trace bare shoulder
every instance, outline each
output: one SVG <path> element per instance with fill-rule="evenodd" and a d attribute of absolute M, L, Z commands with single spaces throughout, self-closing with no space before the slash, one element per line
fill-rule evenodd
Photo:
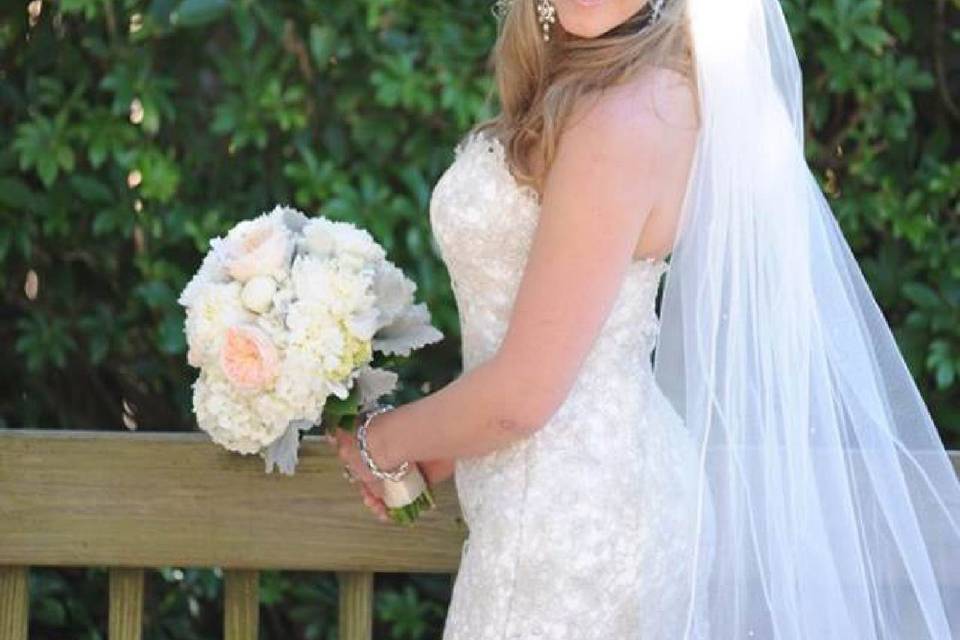
<path fill-rule="evenodd" d="M 623 83 L 584 95 L 574 106 L 564 133 L 569 137 L 594 139 L 598 142 L 620 141 L 624 143 L 641 142 L 646 146 L 675 143 L 678 136 L 694 136 L 698 127 L 696 98 L 691 79 L 679 72 L 665 67 L 652 67 Z"/>
<path fill-rule="evenodd" d="M 679 73 L 660 67 L 652 67 L 623 83 L 583 95 L 576 100 L 560 134 L 556 151 L 545 181 L 544 201 L 550 194 L 598 210 L 603 202 L 610 208 L 629 203 L 648 202 L 652 209 L 664 205 L 681 186 L 683 169 L 688 166 L 697 133 L 693 95 L 685 78 Z"/>

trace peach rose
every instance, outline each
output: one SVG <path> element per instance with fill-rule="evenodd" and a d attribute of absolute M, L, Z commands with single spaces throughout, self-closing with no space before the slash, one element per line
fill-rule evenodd
<path fill-rule="evenodd" d="M 228 234 L 223 243 L 224 261 L 227 272 L 236 280 L 243 282 L 260 275 L 274 275 L 286 269 L 294 249 L 293 242 L 288 230 L 277 220 L 269 217 L 262 217 L 241 222 Z"/>
<path fill-rule="evenodd" d="M 279 355 L 271 339 L 264 331 L 252 325 L 244 324 L 231 326 L 227 329 L 220 353 L 220 365 L 227 379 L 237 388 L 249 391 L 259 391 L 271 385 L 278 375 L 279 367 Z"/>

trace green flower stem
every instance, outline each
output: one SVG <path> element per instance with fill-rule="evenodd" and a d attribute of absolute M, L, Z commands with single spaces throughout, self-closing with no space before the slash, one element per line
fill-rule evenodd
<path fill-rule="evenodd" d="M 387 509 L 389 517 L 396 523 L 407 526 L 412 525 L 419 517 L 422 512 L 436 507 L 436 502 L 428 486 L 413 502 L 401 507 Z"/>

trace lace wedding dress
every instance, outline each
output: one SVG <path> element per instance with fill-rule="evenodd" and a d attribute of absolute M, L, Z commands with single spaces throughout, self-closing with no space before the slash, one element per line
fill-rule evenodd
<path fill-rule="evenodd" d="M 655 382 L 650 358 L 658 330 L 655 299 L 667 262 L 647 259 L 631 263 L 617 299 L 567 398 L 545 426 L 533 435 L 487 455 L 456 460 L 454 480 L 468 530 L 444 628 L 443 640 L 625 640 L 682 638 L 692 586 L 688 573 L 693 554 L 696 453 L 683 423 Z M 461 322 L 463 365 L 465 372 L 493 355 L 504 335 L 540 210 L 535 190 L 518 184 L 507 167 L 503 145 L 489 133 L 471 132 L 456 146 L 454 161 L 433 188 L 430 205 L 432 231 L 451 278 Z"/>

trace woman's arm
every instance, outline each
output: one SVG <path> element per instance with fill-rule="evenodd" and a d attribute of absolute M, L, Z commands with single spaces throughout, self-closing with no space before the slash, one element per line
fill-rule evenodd
<path fill-rule="evenodd" d="M 368 430 L 370 453 L 381 468 L 393 468 L 403 461 L 441 460 L 485 454 L 528 436 L 544 425 L 565 399 L 617 296 L 643 226 L 670 179 L 670 173 L 681 156 L 688 158 L 692 134 L 669 124 L 677 120 L 662 117 L 663 111 L 692 109 L 692 98 L 687 90 L 658 93 L 656 113 L 652 107 L 650 82 L 641 81 L 611 89 L 576 115 L 560 138 L 557 155 L 547 177 L 539 220 L 506 333 L 496 354 L 434 393 L 374 418 Z"/>

